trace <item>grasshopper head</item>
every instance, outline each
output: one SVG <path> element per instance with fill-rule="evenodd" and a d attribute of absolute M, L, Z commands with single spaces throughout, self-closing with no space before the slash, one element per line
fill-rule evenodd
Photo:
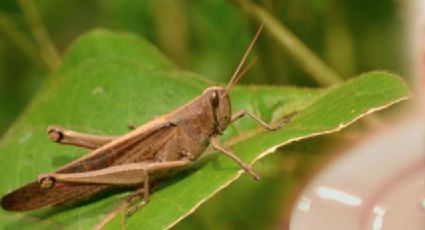
<path fill-rule="evenodd" d="M 216 86 L 210 87 L 205 90 L 203 94 L 204 98 L 207 98 L 208 102 L 211 106 L 213 111 L 214 120 L 216 125 L 216 133 L 221 134 L 227 127 L 231 121 L 231 106 L 230 99 L 228 95 L 231 89 L 241 78 L 248 70 L 252 66 L 256 59 L 254 59 L 249 63 L 245 69 L 241 70 L 242 67 L 250 51 L 254 45 L 257 39 L 261 32 L 263 25 L 261 25 L 250 44 L 245 52 L 243 57 L 235 71 L 232 76 L 230 80 L 225 87 Z"/>
<path fill-rule="evenodd" d="M 222 87 L 217 86 L 213 86 L 206 89 L 203 94 L 207 97 L 208 102 L 211 106 L 213 112 L 214 120 L 217 126 L 217 131 L 220 135 L 227 127 L 230 122 L 231 118 L 231 106 L 230 99 L 226 90 Z"/>

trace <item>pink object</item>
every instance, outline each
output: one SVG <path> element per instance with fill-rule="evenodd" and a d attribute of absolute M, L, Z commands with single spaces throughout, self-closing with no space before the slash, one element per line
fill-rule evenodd
<path fill-rule="evenodd" d="M 414 118 L 410 117 L 408 122 L 403 122 L 370 137 L 350 149 L 314 178 L 304 190 L 298 199 L 292 213 L 290 227 L 294 230 L 324 229 L 329 230 L 337 230 L 341 229 L 348 230 L 369 229 L 376 230 L 396 230 L 400 229 L 419 230 L 425 230 L 425 121 L 420 117 Z"/>

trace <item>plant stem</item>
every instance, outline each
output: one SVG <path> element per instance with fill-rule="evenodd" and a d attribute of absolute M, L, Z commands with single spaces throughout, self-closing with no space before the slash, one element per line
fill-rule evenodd
<path fill-rule="evenodd" d="M 44 62 L 41 61 L 41 58 L 37 49 L 32 43 L 30 39 L 17 28 L 16 27 L 4 14 L 0 12 L 0 29 L 3 33 L 10 41 L 11 43 L 15 44 L 15 46 L 36 63 L 42 67 L 46 69 L 48 69 Z"/>
<path fill-rule="evenodd" d="M 236 3 L 247 13 L 252 17 L 264 24 L 270 35 L 276 39 L 278 43 L 282 46 L 301 68 L 307 73 L 318 83 L 323 86 L 328 86 L 342 82 L 342 78 L 330 67 L 308 48 L 290 31 L 281 23 L 268 12 L 264 9 L 248 0 L 235 0 Z"/>
<path fill-rule="evenodd" d="M 41 55 L 49 70 L 51 71 L 55 69 L 60 65 L 61 59 L 56 48 L 51 40 L 43 23 L 40 15 L 33 1 L 31 0 L 18 0 L 19 3 L 22 9 L 26 19 L 31 28 L 32 34 L 39 47 Z"/>

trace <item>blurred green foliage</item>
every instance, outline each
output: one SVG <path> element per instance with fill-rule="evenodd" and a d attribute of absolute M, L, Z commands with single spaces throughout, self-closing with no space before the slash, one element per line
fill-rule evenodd
<path fill-rule="evenodd" d="M 231 74 L 252 35 L 249 19 L 229 1 L 217 0 L 192 1 L 172 0 L 141 1 L 129 0 L 66 1 L 37 0 L 36 3 L 48 31 L 60 52 L 64 53 L 71 42 L 84 32 L 93 28 L 101 27 L 132 32 L 145 37 L 158 46 L 183 68 L 198 72 L 218 82 L 225 82 Z M 403 74 L 402 32 L 402 24 L 397 12 L 396 2 L 392 0 L 377 0 L 372 2 L 364 0 L 356 1 L 345 0 L 341 1 L 331 0 L 299 1 L 290 0 L 286 1 L 259 1 L 294 32 L 303 42 L 339 72 L 342 76 L 347 77 L 372 69 L 385 69 Z M 15 43 L 4 36 L 4 31 L 0 31 L 0 120 L 0 130 L 4 130 L 17 116 L 47 75 L 45 71 L 16 47 Z M 242 82 L 249 83 L 259 83 L 313 85 L 312 80 L 297 67 L 274 42 L 269 36 L 264 35 L 257 46 L 257 55 L 260 61 Z M 3 0 L 0 4 L 0 12 L 25 34 L 30 37 L 30 31 L 20 8 L 15 0 Z"/>
<path fill-rule="evenodd" d="M 35 0 L 36 5 L 48 32 L 62 55 L 72 41 L 86 31 L 99 27 L 132 32 L 145 37 L 158 47 L 182 68 L 197 72 L 218 82 L 226 82 L 230 77 L 255 29 L 255 24 L 239 9 L 231 1 L 217 0 L 190 1 L 176 0 L 154 0 L 148 1 L 126 0 L 79 0 L 71 1 Z M 289 0 L 259 0 L 255 1 L 268 10 L 302 40 L 307 46 L 345 78 L 373 69 L 384 69 L 401 74 L 406 73 L 404 62 L 402 22 L 399 13 L 400 7 L 395 0 L 317 0 L 311 1 Z M 270 226 L 278 222 L 284 205 L 282 193 L 288 193 L 297 180 L 296 173 L 289 174 L 276 165 L 276 161 L 286 161 L 280 156 L 275 156 L 263 162 L 264 170 L 270 172 L 269 178 L 255 184 L 246 178 L 234 184 L 228 189 L 213 199 L 180 225 L 181 229 L 208 226 L 212 229 L 233 229 L 237 226 L 252 227 Z M 10 38 L 4 28 L 0 33 L 0 133 L 3 133 L 22 111 L 49 73 L 40 63 L 30 58 L 24 50 L 20 49 L 16 40 Z M 259 61 L 241 83 L 284 84 L 304 86 L 314 86 L 315 82 L 297 66 L 269 35 L 263 34 L 257 45 L 255 54 L 259 57 Z M 9 23 L 36 44 L 31 35 L 31 31 L 19 5 L 15 0 L 1 0 L 0 5 L 0 20 L 7 18 Z M 241 206 L 232 208 L 225 206 L 234 199 Z M 249 209 L 258 206 L 258 210 L 242 214 L 240 211 Z M 228 212 L 224 213 L 220 211 L 224 206 Z M 251 221 L 258 221 L 256 225 L 250 225 Z"/>

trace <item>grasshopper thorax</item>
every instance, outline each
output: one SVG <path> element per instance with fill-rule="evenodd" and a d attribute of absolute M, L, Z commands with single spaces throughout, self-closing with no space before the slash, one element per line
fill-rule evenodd
<path fill-rule="evenodd" d="M 227 91 L 223 87 L 217 86 L 212 86 L 204 90 L 203 94 L 203 98 L 209 101 L 207 102 L 211 107 L 213 113 L 213 117 L 216 127 L 217 134 L 221 134 L 227 127 L 231 120 L 231 104 L 229 96 Z"/>

